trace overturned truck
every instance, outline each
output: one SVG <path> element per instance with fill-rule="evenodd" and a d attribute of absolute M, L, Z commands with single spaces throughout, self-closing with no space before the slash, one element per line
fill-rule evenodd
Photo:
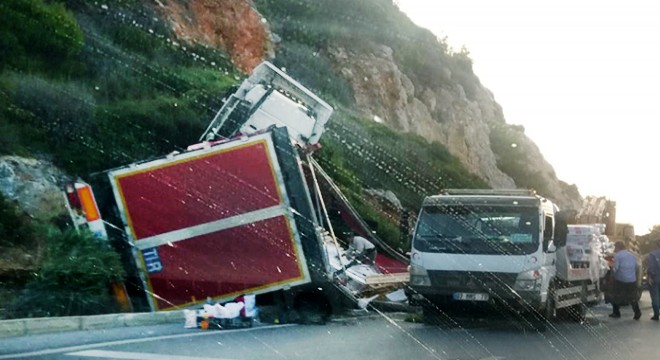
<path fill-rule="evenodd" d="M 127 231 L 130 235 L 149 290 L 150 307 L 156 311 L 208 299 L 228 300 L 243 293 L 261 293 L 309 283 L 326 280 L 326 266 L 317 236 L 311 206 L 298 161 L 284 127 L 267 133 L 171 157 L 109 172 L 114 194 Z"/>
<path fill-rule="evenodd" d="M 337 269 L 332 267 L 328 259 L 327 238 L 318 202 L 320 193 L 312 197 L 309 173 L 314 171 L 309 162 L 333 110 L 330 106 L 268 62 L 260 64 L 227 100 L 200 138 L 200 143 L 192 145 L 185 151 L 127 165 L 87 178 L 94 190 L 107 235 L 120 250 L 129 273 L 127 288 L 134 309 L 157 311 L 197 306 L 210 301 L 230 301 L 243 294 L 256 294 L 258 305 L 274 305 L 280 321 L 300 314 L 300 310 L 311 310 L 316 314 L 329 315 L 332 310 L 358 300 L 335 283 L 333 276 Z"/>

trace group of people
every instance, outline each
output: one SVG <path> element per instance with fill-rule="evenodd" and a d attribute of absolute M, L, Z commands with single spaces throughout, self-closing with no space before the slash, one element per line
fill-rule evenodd
<path fill-rule="evenodd" d="M 638 275 L 641 270 L 639 266 L 637 256 L 627 249 L 623 241 L 616 241 L 614 249 L 615 253 L 611 270 L 610 287 L 607 292 L 607 297 L 612 306 L 612 312 L 609 316 L 613 318 L 621 318 L 620 307 L 628 304 L 632 307 L 634 314 L 633 319 L 638 320 L 642 317 L 638 302 L 640 295 L 638 285 Z M 651 252 L 646 260 L 647 278 L 652 303 L 653 313 L 651 320 L 658 321 L 660 314 L 660 239 L 656 244 L 656 249 Z"/>

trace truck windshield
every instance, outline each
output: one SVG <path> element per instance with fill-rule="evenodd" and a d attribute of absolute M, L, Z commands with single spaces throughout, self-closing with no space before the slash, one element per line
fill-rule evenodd
<path fill-rule="evenodd" d="M 522 255 L 532 253 L 538 249 L 539 243 L 539 220 L 538 209 L 534 207 L 510 206 L 495 206 L 455 205 L 430 205 L 423 209 L 419 219 L 412 247 L 422 252 L 445 253 Z"/>

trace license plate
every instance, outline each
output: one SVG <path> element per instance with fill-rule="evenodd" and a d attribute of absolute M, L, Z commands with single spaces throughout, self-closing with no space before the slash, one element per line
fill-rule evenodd
<path fill-rule="evenodd" d="M 453 295 L 453 299 L 455 300 L 466 301 L 488 301 L 489 299 L 489 294 L 485 293 L 454 293 Z"/>

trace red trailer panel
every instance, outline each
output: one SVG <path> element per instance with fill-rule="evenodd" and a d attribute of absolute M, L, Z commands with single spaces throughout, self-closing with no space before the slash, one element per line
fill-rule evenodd
<path fill-rule="evenodd" d="M 138 240 L 159 234 L 241 214 L 280 204 L 282 200 L 278 190 L 278 183 L 274 173 L 272 161 L 266 149 L 267 145 L 266 141 L 257 141 L 246 145 L 222 149 L 179 160 L 175 160 L 118 175 L 116 179 L 134 238 Z"/>
<path fill-rule="evenodd" d="M 136 248 L 136 259 L 143 270 L 145 284 L 149 291 L 153 310 L 170 309 L 205 301 L 209 297 L 218 300 L 230 299 L 240 294 L 265 292 L 310 281 L 298 233 L 295 226 L 270 134 L 262 134 L 246 140 L 239 140 L 111 172 L 110 177 L 124 222 Z"/>

